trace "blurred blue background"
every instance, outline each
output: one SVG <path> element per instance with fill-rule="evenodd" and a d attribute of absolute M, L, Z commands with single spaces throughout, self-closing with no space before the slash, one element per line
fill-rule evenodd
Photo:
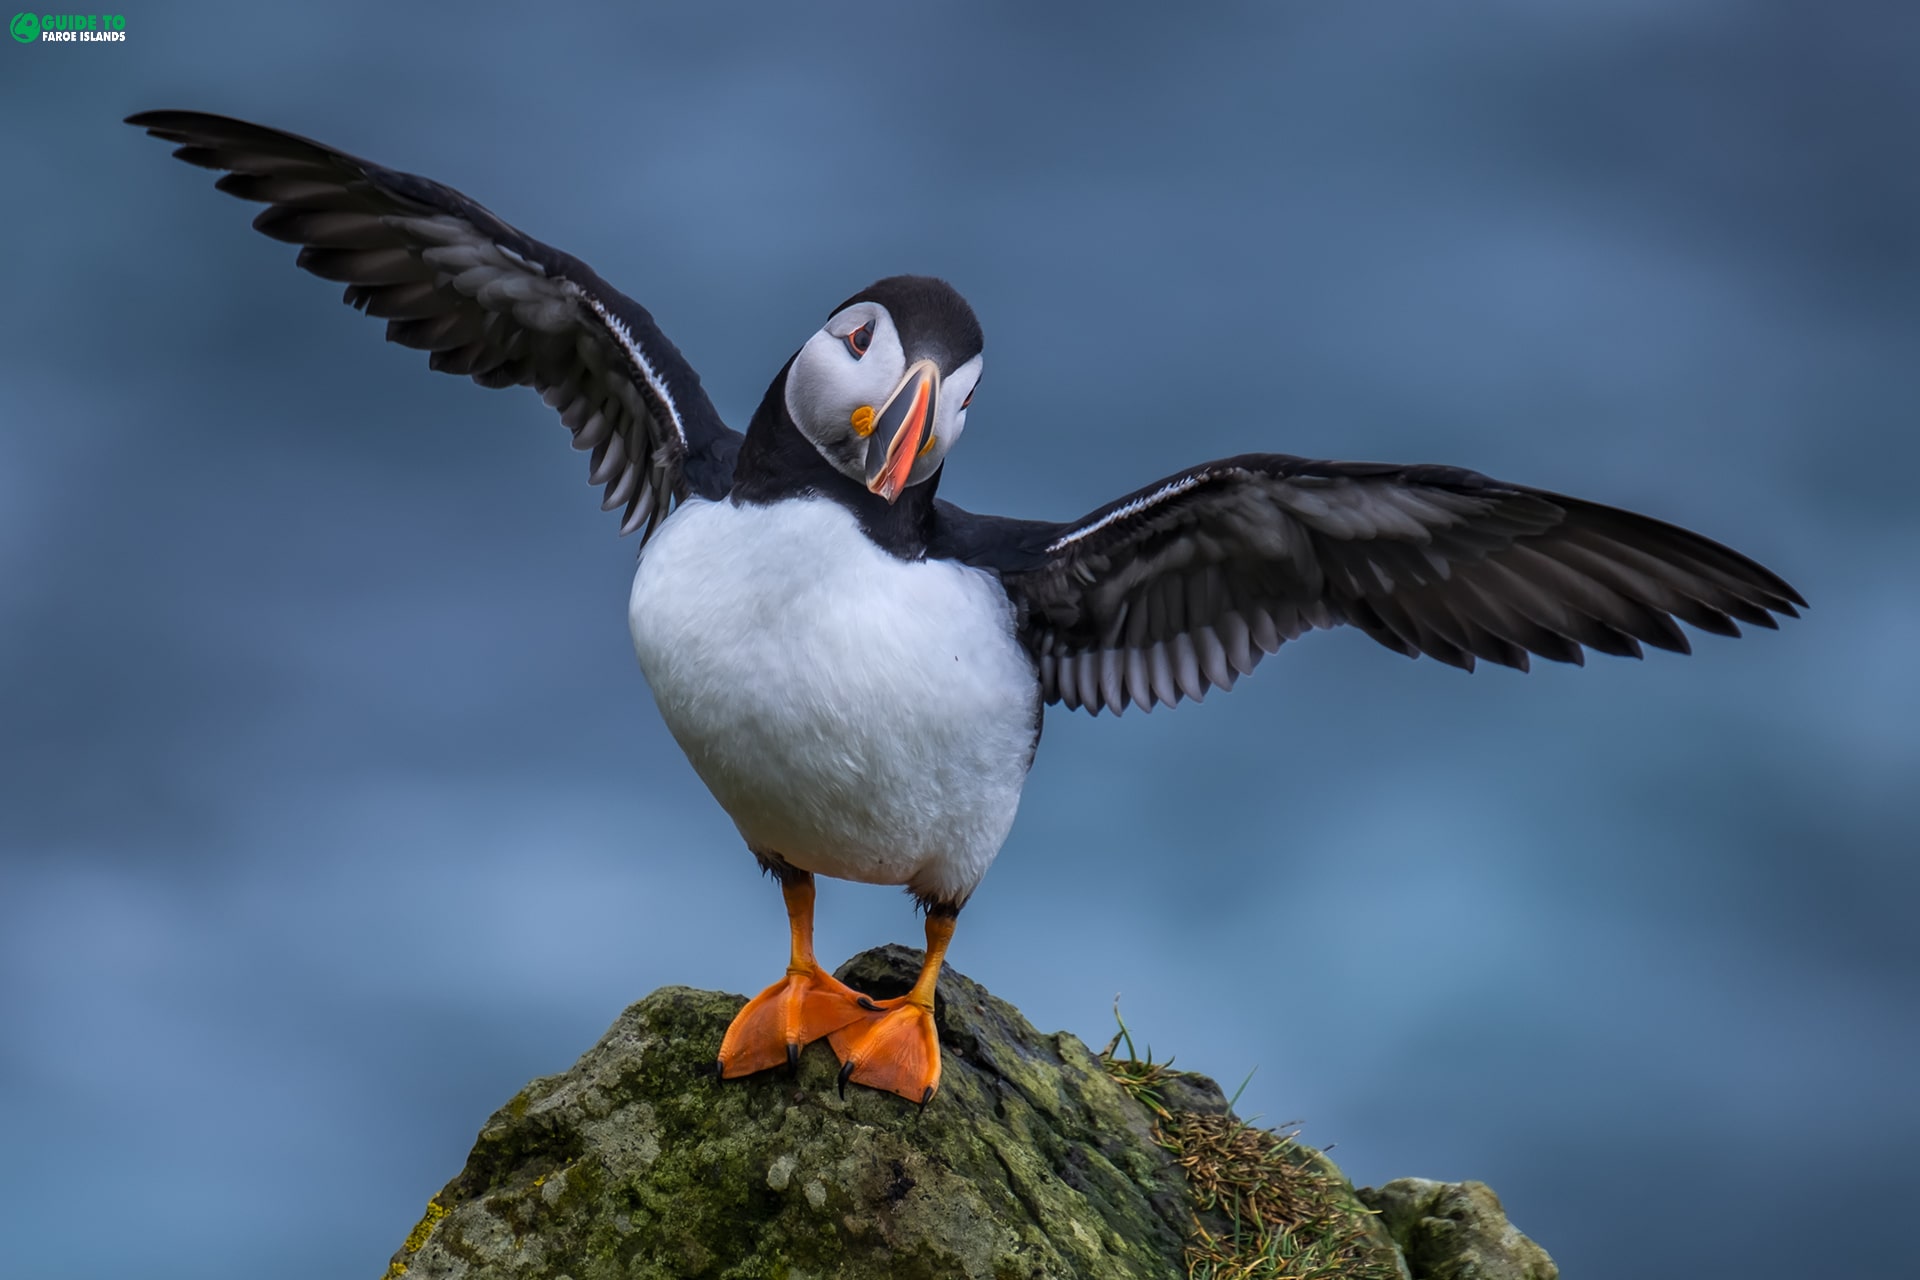
<path fill-rule="evenodd" d="M 288 128 L 461 188 L 533 234 L 578 254 L 656 313 L 736 425 L 834 302 L 888 272 L 944 274 L 980 312 L 990 371 L 942 493 L 977 510 L 1065 518 L 1192 461 L 1250 450 L 1456 464 L 1649 512 L 1721 538 L 1783 573 L 1815 603 L 1807 621 L 1678 656 L 1468 676 L 1340 632 L 1295 643 L 1228 697 L 1119 722 L 1055 712 L 1013 838 L 963 920 L 952 961 L 1050 1027 L 1105 1043 L 1114 999 L 1155 1053 L 1246 1087 L 1242 1110 L 1303 1125 L 1357 1179 L 1484 1178 L 1572 1276 L 1885 1274 L 1912 1246 L 1896 1211 L 1920 1136 L 1919 642 L 1920 11 L 1903 4 L 1593 2 L 1588 4 L 1119 6 L 138 6 L 120 46 L 0 46 L 7 305 L 0 309 L 0 871 L 0 1228 L 9 1276 L 314 1279 L 376 1275 L 489 1113 L 531 1076 L 563 1070 L 629 1002 L 665 982 L 757 991 L 784 963 L 781 905 L 659 724 L 625 636 L 632 558 L 539 400 L 433 374 L 247 226 L 251 212 L 118 118 L 154 106 L 212 109 Z M 920 931 L 899 893 L 823 885 L 820 948 L 831 959 Z"/>

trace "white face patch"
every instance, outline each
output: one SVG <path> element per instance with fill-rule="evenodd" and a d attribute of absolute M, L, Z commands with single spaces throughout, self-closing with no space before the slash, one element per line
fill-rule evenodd
<path fill-rule="evenodd" d="M 884 306 L 861 301 L 835 314 L 800 350 L 789 369 L 785 391 L 786 406 L 795 424 L 829 462 L 845 475 L 864 483 L 866 439 L 853 424 L 854 413 L 864 405 L 876 413 L 905 372 L 906 362 L 896 327 Z M 856 356 L 848 338 L 869 324 L 873 325 L 864 355 Z"/>
<path fill-rule="evenodd" d="M 786 408 L 801 431 L 838 471 L 865 485 L 867 437 L 855 423 L 855 415 L 862 407 L 877 415 L 905 375 L 908 363 L 894 320 L 882 304 L 859 301 L 836 313 L 800 350 L 789 369 L 785 390 Z M 984 364 L 978 353 L 943 380 L 931 429 L 931 447 L 917 459 L 906 483 L 911 486 L 932 476 L 964 429 L 966 410 L 962 407 L 977 384 Z M 849 338 L 871 324 L 864 353 L 857 356 Z M 873 419 L 863 415 L 868 433 Z"/>

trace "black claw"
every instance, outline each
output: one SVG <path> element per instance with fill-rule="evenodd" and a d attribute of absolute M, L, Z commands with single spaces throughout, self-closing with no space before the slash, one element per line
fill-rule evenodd
<path fill-rule="evenodd" d="M 878 1006 L 871 1001 L 866 995 L 860 995 L 857 1001 L 858 1006 L 864 1010 L 870 1012 L 880 1012 Z"/>
<path fill-rule="evenodd" d="M 936 1086 L 929 1085 L 926 1089 L 918 1105 L 922 1113 L 925 1107 L 934 1095 L 936 1090 Z"/>
<path fill-rule="evenodd" d="M 855 1070 L 855 1063 L 849 1059 L 842 1067 L 838 1075 L 838 1088 L 839 1096 L 844 1099 L 845 1095 L 845 1086 Z"/>
<path fill-rule="evenodd" d="M 791 1071 L 797 1073 L 801 1054 L 801 1046 L 796 1043 L 787 1043 L 786 1048 L 787 1063 Z"/>
<path fill-rule="evenodd" d="M 717 1081 L 724 1080 L 724 1062 L 716 1056 L 711 1069 L 713 1078 Z"/>

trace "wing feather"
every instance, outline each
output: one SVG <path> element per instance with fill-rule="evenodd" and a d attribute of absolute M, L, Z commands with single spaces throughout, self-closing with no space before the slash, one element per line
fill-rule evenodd
<path fill-rule="evenodd" d="M 529 385 L 560 412 L 577 448 L 591 452 L 590 482 L 604 490 L 603 509 L 623 508 L 622 532 L 649 534 L 677 501 L 693 491 L 712 498 L 725 494 L 740 437 L 721 422 L 692 369 L 646 311 L 576 259 L 523 234 L 457 191 L 421 177 L 391 170 L 290 133 L 202 112 L 156 111 L 130 116 L 128 122 L 174 144 L 181 161 L 224 172 L 215 187 L 238 197 L 267 204 L 252 225 L 270 238 L 302 246 L 295 263 L 316 276 L 344 284 L 346 303 L 385 321 L 388 341 L 428 352 L 430 367 L 493 387 Z"/>
<path fill-rule="evenodd" d="M 1680 624 L 1737 637 L 1740 623 L 1771 627 L 1806 603 L 1790 585 L 1757 563 L 1698 534 L 1633 513 L 1448 467 L 1316 461 L 1285 455 L 1245 455 L 1173 475 L 1069 524 L 998 520 L 940 504 L 942 539 L 935 550 L 995 570 L 1017 606 L 1048 698 L 1097 713 L 1201 699 L 1210 688 L 1230 688 L 1266 655 L 1310 629 L 1353 625 L 1387 648 L 1472 671 L 1481 660 L 1527 671 L 1533 657 L 1580 665 L 1586 649 L 1639 658 L 1645 645 L 1687 654 L 1692 647 Z"/>

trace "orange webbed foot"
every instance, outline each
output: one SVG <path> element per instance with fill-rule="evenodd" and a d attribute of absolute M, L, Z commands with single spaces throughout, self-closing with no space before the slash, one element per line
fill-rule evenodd
<path fill-rule="evenodd" d="M 863 1011 L 860 1020 L 832 1032 L 828 1040 L 843 1064 L 839 1079 L 842 1094 L 848 1081 L 891 1092 L 923 1106 L 938 1089 L 941 1073 L 941 1057 L 932 1009 L 908 996 L 876 1003 L 874 1012 Z"/>
<path fill-rule="evenodd" d="M 792 972 L 750 1000 L 730 1024 L 718 1055 L 719 1072 L 722 1078 L 737 1078 L 783 1064 L 796 1064 L 802 1047 L 871 1015 L 875 1004 L 816 966 L 809 971 Z"/>

